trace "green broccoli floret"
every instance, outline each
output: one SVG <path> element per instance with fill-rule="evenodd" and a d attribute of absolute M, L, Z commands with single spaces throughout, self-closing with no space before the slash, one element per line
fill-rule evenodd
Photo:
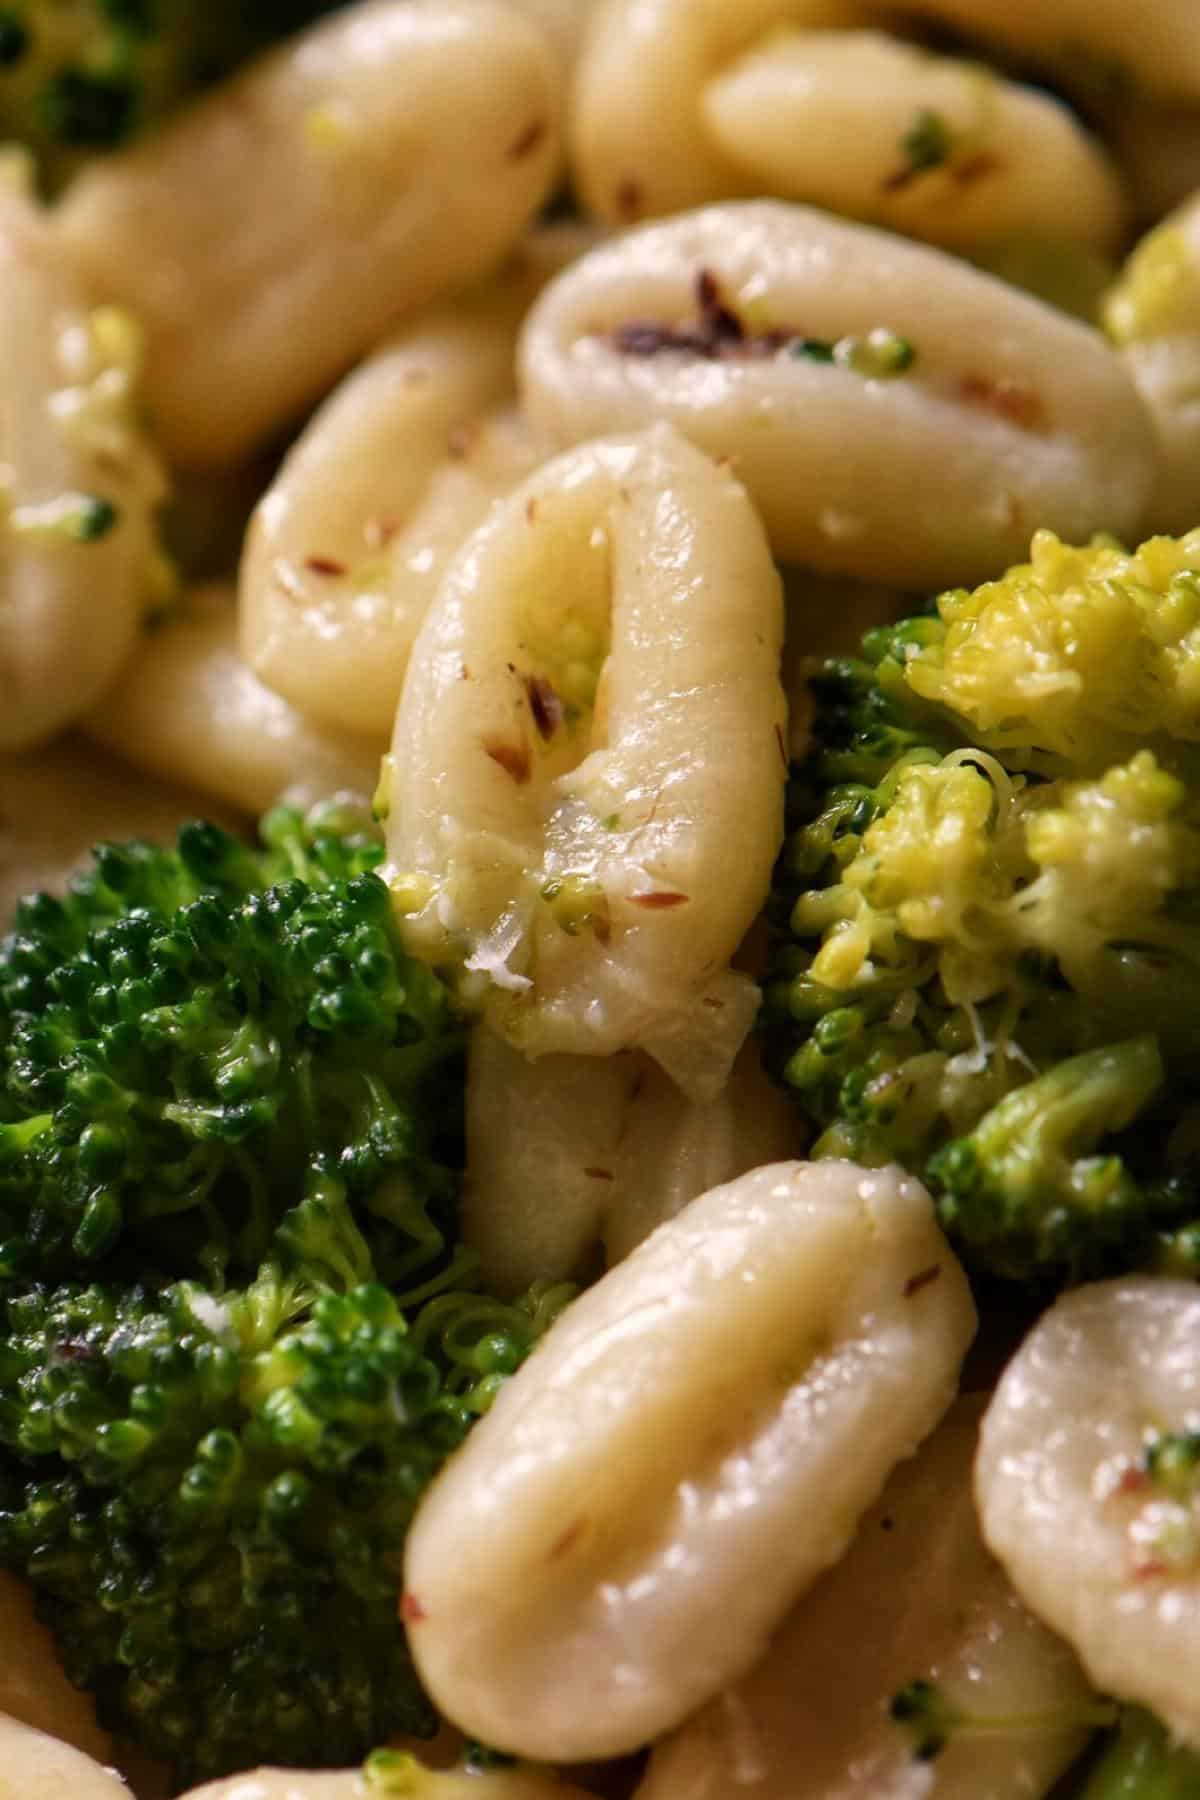
<path fill-rule="evenodd" d="M 431 1730 L 434 1720 L 408 1659 L 398 1604 L 403 1536 L 422 1490 L 570 1294 L 540 1285 L 512 1306 L 473 1292 L 473 1259 L 454 1239 L 463 1131 L 465 1026 L 438 977 L 399 948 L 376 827 L 350 807 L 270 814 L 257 850 L 208 825 L 185 826 L 175 848 L 103 845 L 63 899 L 31 897 L 0 951 L 0 1562 L 30 1578 L 72 1678 L 96 1694 L 104 1719 L 191 1782 L 260 1762 L 350 1764 L 393 1733 Z"/>
<path fill-rule="evenodd" d="M 1076 551 L 1039 532 L 1029 562 L 975 591 L 942 595 L 935 612 L 868 633 L 860 657 L 825 662 L 814 674 L 813 747 L 789 780 L 790 834 L 778 867 L 772 906 L 776 935 L 763 1023 L 772 1067 L 802 1104 L 818 1134 L 816 1152 L 878 1164 L 895 1158 L 930 1179 L 961 1248 L 978 1269 L 1010 1277 L 1053 1276 L 1152 1262 L 1195 1267 L 1200 1240 L 1194 1133 L 1174 1130 L 1200 1097 L 1200 1016 L 1191 1001 L 1200 957 L 1200 536 L 1152 540 L 1131 556 L 1104 539 Z"/>
<path fill-rule="evenodd" d="M 266 821 L 266 849 L 257 854 L 209 825 L 186 826 L 173 852 L 142 845 L 101 847 L 94 868 L 62 902 L 41 894 L 20 906 L 15 932 L 0 944 L 0 1275 L 75 1279 L 125 1256 L 137 1276 L 196 1274 L 210 1280 L 253 1273 L 280 1218 L 304 1191 L 334 1179 L 372 1216 L 377 1270 L 386 1282 L 403 1278 L 440 1250 L 454 1177 L 438 1163 L 440 1135 L 458 1131 L 437 1096 L 461 1091 L 444 1066 L 462 1052 L 462 1030 L 439 980 L 399 949 L 386 888 L 373 872 L 381 846 L 366 833 L 338 836 L 325 815 L 310 825 L 285 812 Z"/>
<path fill-rule="evenodd" d="M 1166 1731 L 1152 1716 L 1134 1707 L 1124 1711 L 1118 1730 L 1092 1770 L 1081 1795 L 1081 1800 L 1194 1800 L 1200 1792 L 1200 1756 L 1171 1743 Z"/>
<path fill-rule="evenodd" d="M 113 149 L 157 121 L 188 93 L 227 72 L 241 59 L 335 7 L 332 0 L 256 0 L 255 6 L 239 6 L 229 0 L 28 0 L 6 0 L 0 7 L 0 137 L 28 145 L 55 186 L 91 155 Z"/>
<path fill-rule="evenodd" d="M 453 1291 L 411 1309 L 375 1281 L 369 1251 L 344 1202 L 304 1202 L 278 1232 L 278 1255 L 247 1287 L 215 1293 L 186 1281 L 158 1290 L 114 1284 L 25 1288 L 8 1294 L 0 1350 L 0 1558 L 32 1579 L 72 1680 L 96 1694 L 102 1718 L 166 1762 L 183 1785 L 263 1761 L 318 1766 L 348 1764 L 394 1732 L 429 1733 L 435 1722 L 408 1659 L 398 1605 L 403 1538 L 422 1490 L 551 1318 L 566 1290 L 536 1290 L 512 1307 Z"/>

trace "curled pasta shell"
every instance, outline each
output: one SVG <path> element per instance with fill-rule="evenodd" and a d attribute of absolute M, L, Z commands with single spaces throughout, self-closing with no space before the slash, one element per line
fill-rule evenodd
<path fill-rule="evenodd" d="M 179 614 L 145 637 L 123 674 L 85 721 L 88 735 L 137 766 L 167 781 L 187 783 L 245 812 L 260 813 L 285 797 L 302 806 L 342 791 L 368 800 L 377 782 L 382 742 L 321 729 L 260 682 L 238 655 L 232 594 L 225 585 L 214 584 L 189 592 Z"/>
<path fill-rule="evenodd" d="M 1200 42 L 1192 0 L 1142 0 L 1132 8 L 1126 0 L 1004 0 L 916 0 L 908 11 L 944 19 L 970 35 L 1034 54 L 1069 79 L 1073 77 L 1094 92 L 1098 85 L 1117 92 L 1142 84 L 1153 91 L 1185 98 L 1200 98 Z"/>
<path fill-rule="evenodd" d="M 1059 1300 L 1034 1328 L 1001 1379 L 983 1424 L 975 1487 L 985 1539 L 1029 1608 L 1072 1644 L 1098 1689 L 1151 1708 L 1178 1737 L 1200 1748 L 1200 1524 L 1195 1463 L 1186 1446 L 1195 1444 L 1196 1395 L 1200 1382 L 1200 1292 L 1191 1281 L 1130 1277 L 1076 1289 Z"/>
<path fill-rule="evenodd" d="M 1117 249 L 1126 220 L 1127 205 L 1115 165 L 1063 104 L 1040 91 L 1000 78 L 975 63 L 938 56 L 873 31 L 806 32 L 767 41 L 709 81 L 701 96 L 701 111 L 714 140 L 758 192 L 826 207 L 942 246 L 966 250 L 1019 237 L 1086 245 L 1098 251 Z"/>
<path fill-rule="evenodd" d="M 515 412 L 514 340 L 524 310 L 542 283 L 591 234 L 558 231 L 535 236 L 509 275 L 482 295 L 424 317 L 367 360 L 325 402 L 285 460 L 252 520 L 239 583 L 240 642 L 247 661 L 261 679 L 314 718 L 344 731 L 389 733 L 414 637 L 455 549 L 485 516 L 492 501 L 528 475 L 552 450 Z"/>
<path fill-rule="evenodd" d="M 122 1800 L 129 1800 L 129 1790 L 114 1769 L 105 1766 L 72 1745 L 5 1714 L 0 1714 L 0 1765 L 3 1769 L 3 1783 L 8 1793 L 23 1800 Z"/>
<path fill-rule="evenodd" d="M 881 1796 L 928 1796 L 930 1800 L 1037 1800 L 1085 1748 L 1091 1691 L 1071 1651 L 1027 1613 L 979 1537 L 971 1481 L 982 1401 L 961 1400 L 915 1458 L 898 1466 L 843 1559 L 810 1590 L 782 1623 L 758 1666 L 656 1748 L 634 1800 L 722 1800 L 744 1789 L 758 1800 L 881 1800 Z M 932 1682 L 945 1705 L 996 1731 L 954 1733 L 933 1762 L 917 1758 L 918 1740 L 889 1716 L 889 1701 L 915 1678 Z"/>
<path fill-rule="evenodd" d="M 936 1226 L 927 1193 L 894 1169 L 871 1172 L 835 1162 L 772 1165 L 695 1200 L 568 1308 L 424 1497 L 408 1539 L 403 1609 L 417 1666 L 434 1700 L 454 1722 L 494 1745 L 552 1761 L 616 1755 L 663 1733 L 752 1665 L 796 1595 L 840 1556 L 894 1464 L 913 1451 L 949 1405 L 976 1320 L 965 1278 Z"/>
<path fill-rule="evenodd" d="M 827 571 L 914 588 L 972 583 L 993 575 L 1025 553 L 1031 527 L 1045 525 L 1078 542 L 1099 529 L 1135 533 L 1156 469 L 1151 427 L 1127 371 L 1097 333 L 1021 293 L 927 247 L 782 202 L 719 205 L 641 228 L 593 251 L 551 283 L 532 309 L 521 343 L 522 390 L 530 416 L 563 442 L 664 417 L 713 455 L 728 457 L 759 509 L 777 554 Z"/>
<path fill-rule="evenodd" d="M 90 313 L 34 205 L 5 175 L 0 182 L 0 593 L 0 749 L 19 748 L 51 735 L 93 703 L 132 650 L 152 584 L 152 514 L 166 487 L 136 415 L 138 339 L 132 324 L 112 313 Z"/>
<path fill-rule="evenodd" d="M 150 141 L 93 164 L 73 186 L 58 211 L 57 241 L 96 295 L 129 303 L 147 328 L 147 389 L 165 445 L 182 464 L 231 460 L 292 418 L 396 321 L 487 269 L 512 245 L 552 184 L 557 166 L 562 69 L 542 30 L 490 0 L 370 0 L 347 8 L 219 88 Z"/>
<path fill-rule="evenodd" d="M 467 1098 L 468 1168 L 462 1208 L 463 1236 L 480 1258 L 484 1281 L 501 1292 L 518 1294 L 539 1278 L 568 1279 L 577 1276 L 603 1240 L 607 1263 L 619 1262 L 660 1224 L 677 1215 L 691 1199 L 758 1166 L 789 1158 L 803 1146 L 797 1111 L 763 1073 L 753 1039 L 742 1048 L 725 1088 L 709 1103 L 691 1102 L 652 1061 L 636 1052 L 601 1059 L 554 1054 L 531 1062 L 484 1027 L 473 1038 Z"/>
<path fill-rule="evenodd" d="M 435 961 L 457 960 L 481 979 L 484 1018 L 529 1055 L 645 1049 L 698 1098 L 716 1094 L 754 1017 L 757 989 L 727 965 L 765 898 L 782 827 L 784 705 L 779 680 L 782 594 L 760 526 L 741 486 L 666 427 L 642 435 L 585 445 L 550 462 L 498 506 L 459 553 L 417 638 L 398 711 L 393 745 L 388 847 L 411 949 Z"/>
<path fill-rule="evenodd" d="M 581 1789 L 558 1780 L 552 1772 L 533 1769 L 507 1769 L 484 1772 L 437 1771 L 416 1764 L 394 1773 L 394 1787 L 367 1781 L 359 1770 L 301 1770 L 264 1767 L 192 1790 L 183 1800 L 371 1800 L 382 1793 L 396 1793 L 408 1800 L 590 1800 Z"/>
<path fill-rule="evenodd" d="M 1169 216 L 1136 246 L 1106 302 L 1106 320 L 1154 423 L 1159 449 L 1157 477 L 1147 513 L 1151 529 L 1173 533 L 1187 533 L 1200 519 L 1200 199 L 1198 195 Z"/>
<path fill-rule="evenodd" d="M 748 192 L 747 178 L 714 140 L 701 112 L 701 97 L 708 81 L 732 60 L 781 27 L 819 28 L 853 21 L 861 9 L 844 0 L 606 0 L 593 19 L 577 69 L 569 125 L 573 173 L 584 202 L 596 215 L 624 225 Z"/>

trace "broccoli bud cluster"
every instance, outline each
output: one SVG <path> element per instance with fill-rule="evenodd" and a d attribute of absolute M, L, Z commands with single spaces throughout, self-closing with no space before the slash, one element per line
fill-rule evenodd
<path fill-rule="evenodd" d="M 185 826 L 175 849 L 104 845 L 62 901 L 39 895 L 22 905 L 0 962 L 0 1560 L 32 1579 L 71 1678 L 96 1695 L 102 1717 L 192 1783 L 263 1761 L 314 1766 L 351 1764 L 394 1733 L 431 1731 L 435 1722 L 408 1657 L 398 1603 L 404 1534 L 423 1489 L 564 1303 L 570 1290 L 540 1285 L 513 1305 L 473 1292 L 471 1258 L 453 1239 L 462 1128 L 464 1027 L 436 975 L 404 955 L 395 932 L 375 834 L 352 815 L 329 807 L 307 818 L 282 810 L 264 822 L 264 849 L 254 852 L 211 826 Z"/>
<path fill-rule="evenodd" d="M 813 1121 L 818 1153 L 906 1163 L 930 1180 L 945 1223 L 976 1270 L 1006 1277 L 1052 1281 L 1141 1265 L 1194 1269 L 1200 1213 L 1196 1137 L 1185 1124 L 1200 1095 L 1200 1016 L 1191 1000 L 1200 954 L 1200 536 L 1152 540 L 1131 555 L 1105 539 L 1075 550 L 1039 532 L 1029 562 L 975 591 L 943 594 L 933 612 L 869 632 L 858 656 L 827 661 L 812 673 L 815 710 L 811 749 L 790 777 L 791 832 L 778 868 L 773 899 L 776 936 L 764 1023 L 772 1064 Z"/>

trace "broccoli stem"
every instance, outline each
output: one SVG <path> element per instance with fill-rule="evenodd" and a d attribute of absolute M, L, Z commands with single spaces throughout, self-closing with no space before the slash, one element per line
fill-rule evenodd
<path fill-rule="evenodd" d="M 1118 1730 L 1087 1782 L 1080 1800 L 1195 1800 L 1200 1794 L 1200 1756 L 1172 1743 L 1165 1729 L 1152 1716 L 1134 1707 L 1125 1710 Z"/>
<path fill-rule="evenodd" d="M 1072 1057 L 1005 1097 L 981 1120 L 972 1135 L 977 1154 L 986 1163 L 1004 1161 L 1011 1181 L 1023 1163 L 1030 1181 L 1036 1183 L 1057 1158 L 1078 1156 L 1094 1148 L 1101 1138 L 1128 1126 L 1163 1083 L 1164 1069 L 1156 1038 L 1148 1035 Z"/>

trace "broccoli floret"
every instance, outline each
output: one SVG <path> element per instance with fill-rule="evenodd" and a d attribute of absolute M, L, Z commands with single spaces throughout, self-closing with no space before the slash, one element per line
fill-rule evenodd
<path fill-rule="evenodd" d="M 0 1274 L 53 1279 L 99 1273 L 114 1259 L 137 1276 L 198 1275 L 214 1281 L 253 1273 L 278 1222 L 303 1191 L 341 1183 L 370 1216 L 379 1277 L 398 1281 L 440 1251 L 454 1176 L 439 1164 L 442 1134 L 452 1148 L 459 1128 L 437 1097 L 462 1087 L 446 1066 L 461 1055 L 462 1029 L 436 976 L 400 951 L 385 885 L 371 872 L 382 850 L 366 832 L 338 836 L 327 813 L 308 823 L 282 812 L 265 822 L 266 849 L 257 854 L 211 826 L 185 826 L 174 852 L 143 845 L 107 846 L 64 901 L 40 895 L 20 906 L 15 932 L 0 945 Z"/>
<path fill-rule="evenodd" d="M 1200 1200 L 1192 1133 L 1172 1130 L 1200 1097 L 1200 1018 L 1192 1001 L 1200 950 L 1200 536 L 1152 540 L 1131 556 L 1105 540 L 1075 551 L 1039 532 L 1028 563 L 974 592 L 942 595 L 935 612 L 868 633 L 860 657 L 826 662 L 815 672 L 812 747 L 789 779 L 790 834 L 777 869 L 772 905 L 775 939 L 763 1024 L 771 1066 L 796 1095 L 818 1134 L 816 1152 L 879 1164 L 895 1158 L 927 1177 L 942 1196 L 943 1215 L 978 1270 L 1011 1277 L 1048 1276 L 1138 1265 L 1198 1267 Z M 1150 1033 L 1148 1050 L 1128 1044 Z"/>
<path fill-rule="evenodd" d="M 434 1720 L 408 1660 L 397 1599 L 404 1532 L 423 1488 L 570 1294 L 540 1285 L 512 1306 L 473 1292 L 473 1258 L 454 1240 L 464 1107 L 463 1024 L 438 976 L 400 950 L 375 827 L 352 807 L 328 805 L 306 816 L 281 809 L 264 820 L 260 850 L 207 825 L 185 826 L 174 849 L 103 845 L 63 899 L 31 897 L 0 953 L 0 1561 L 32 1580 L 72 1678 L 96 1694 L 104 1719 L 191 1782 L 257 1763 L 346 1765 L 395 1732 L 430 1730 Z"/>
<path fill-rule="evenodd" d="M 96 1694 L 102 1718 L 169 1764 L 176 1780 L 186 1784 L 263 1761 L 320 1766 L 349 1763 L 396 1731 L 429 1733 L 435 1721 L 412 1670 L 397 1609 L 403 1539 L 420 1493 L 552 1316 L 566 1290 L 538 1290 L 511 1307 L 454 1290 L 413 1310 L 375 1281 L 369 1251 L 344 1202 L 308 1203 L 283 1223 L 273 1261 L 245 1288 L 215 1292 L 185 1281 L 158 1291 L 115 1285 L 32 1287 L 9 1293 L 0 1348 L 0 1557 L 32 1579 L 72 1680 Z"/>
<path fill-rule="evenodd" d="M 1154 1262 L 1160 1231 L 1176 1224 L 1195 1206 L 1195 1195 L 1167 1184 L 1140 1183 L 1118 1153 L 1097 1153 L 1098 1144 L 1118 1134 L 1138 1116 L 1162 1086 L 1163 1066 L 1156 1039 L 1147 1036 L 1072 1057 L 1006 1095 L 968 1134 L 951 1141 L 930 1158 L 927 1173 L 936 1190 L 941 1222 L 972 1256 L 997 1273 L 1020 1278 L 1032 1269 L 1063 1267 L 1076 1279 L 1099 1275 L 1133 1255 Z"/>
<path fill-rule="evenodd" d="M 332 0 L 258 0 L 252 8 L 229 0 L 29 0 L 7 0 L 0 8 L 0 137 L 30 147 L 51 184 L 57 185 L 90 156 L 116 147 L 154 123 L 190 92 L 227 72 L 241 59 L 335 7 Z"/>
<path fill-rule="evenodd" d="M 1092 1770 L 1081 1795 L 1081 1800 L 1193 1800 L 1200 1791 L 1200 1756 L 1171 1742 L 1164 1728 L 1150 1715 L 1134 1707 L 1124 1711 L 1119 1728 Z"/>

